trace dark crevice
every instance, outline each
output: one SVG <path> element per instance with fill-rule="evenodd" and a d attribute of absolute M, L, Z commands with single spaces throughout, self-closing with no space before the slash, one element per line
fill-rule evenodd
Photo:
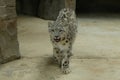
<path fill-rule="evenodd" d="M 17 12 L 18 15 L 21 14 L 29 15 L 34 16 L 40 17 L 46 19 L 44 18 L 49 19 L 55 19 L 57 15 L 59 10 L 64 6 L 64 2 L 63 1 L 65 0 L 16 0 Z M 76 13 L 78 14 L 85 13 L 89 14 L 87 13 L 120 13 L 120 0 L 76 0 Z"/>
<path fill-rule="evenodd" d="M 76 0 L 76 12 L 77 14 L 82 13 L 120 13 L 120 1 L 118 0 Z"/>
<path fill-rule="evenodd" d="M 16 10 L 18 15 L 22 14 L 25 15 L 35 16 L 40 17 L 46 19 L 56 19 L 57 16 L 60 9 L 64 7 L 64 2 L 63 1 L 65 0 L 16 0 L 16 8 L 17 6 Z"/>

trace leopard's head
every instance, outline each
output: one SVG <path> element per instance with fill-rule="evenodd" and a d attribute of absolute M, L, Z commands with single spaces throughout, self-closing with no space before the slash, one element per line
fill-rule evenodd
<path fill-rule="evenodd" d="M 52 41 L 59 42 L 64 39 L 65 39 L 66 34 L 66 30 L 63 26 L 62 24 L 57 24 L 50 22 L 48 24 L 49 34 L 50 32 L 50 37 Z"/>

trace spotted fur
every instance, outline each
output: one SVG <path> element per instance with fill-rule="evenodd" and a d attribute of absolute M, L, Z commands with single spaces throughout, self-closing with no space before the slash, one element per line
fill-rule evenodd
<path fill-rule="evenodd" d="M 59 14 L 56 20 L 57 21 L 52 22 L 54 23 L 49 22 L 48 25 L 50 36 L 51 42 L 52 40 L 53 48 L 53 55 L 55 59 L 55 61 L 57 61 L 61 68 L 63 72 L 64 73 L 68 73 L 70 72 L 69 65 L 69 60 L 72 55 L 72 46 L 74 42 L 76 36 L 77 30 L 77 25 L 76 18 L 74 10 L 67 8 L 62 9 L 59 13 Z"/>

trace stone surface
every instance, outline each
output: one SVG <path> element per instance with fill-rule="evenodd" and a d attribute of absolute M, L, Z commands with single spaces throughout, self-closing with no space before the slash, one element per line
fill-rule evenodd
<path fill-rule="evenodd" d="M 78 35 L 74 45 L 74 55 L 71 60 L 71 67 L 72 71 L 70 74 L 66 75 L 62 74 L 59 68 L 58 69 L 58 65 L 54 64 L 54 63 L 51 57 L 52 55 L 52 46 L 49 37 L 47 25 L 48 21 L 37 18 L 31 17 L 19 17 L 18 20 L 18 36 L 20 44 L 20 49 L 22 57 L 20 60 L 17 60 L 0 66 L 0 80 L 120 80 L 120 52 L 119 45 L 120 47 L 120 37 L 119 39 L 120 31 L 120 21 L 119 16 L 114 16 L 110 15 L 110 16 L 107 15 L 103 17 L 97 17 L 88 15 L 82 16 L 82 14 L 78 20 L 79 27 L 78 30 Z"/>
<path fill-rule="evenodd" d="M 0 0 L 0 6 L 4 6 L 5 4 L 4 0 Z"/>
<path fill-rule="evenodd" d="M 3 18 L 9 19 L 17 17 L 16 16 L 16 14 L 15 7 L 0 7 L 0 18 L 5 19 Z"/>
<path fill-rule="evenodd" d="M 75 9 L 75 0 L 17 0 L 16 3 L 17 1 L 16 5 L 17 3 L 17 13 L 20 14 L 25 14 L 39 17 L 45 19 L 50 19 L 55 20 L 58 15 L 59 11 L 63 8 L 68 7 Z"/>
<path fill-rule="evenodd" d="M 2 55 L 1 46 L 0 48 L 0 63 L 2 63 L 3 59 Z"/>
<path fill-rule="evenodd" d="M 44 19 L 48 19 L 55 20 L 58 15 L 58 14 L 61 9 L 66 7 L 69 8 L 75 9 L 75 0 L 41 0 L 39 5 L 38 12 L 38 16 Z"/>
<path fill-rule="evenodd" d="M 15 5 L 15 0 L 0 0 L 0 20 L 1 18 L 4 19 L 8 18 L 6 19 L 15 18 L 16 16 L 16 7 L 15 9 L 16 5 L 15 7 L 16 3 Z"/>
<path fill-rule="evenodd" d="M 2 58 L 2 62 L 0 63 L 3 63 L 13 60 L 17 58 L 20 58 L 19 49 L 19 45 L 17 39 L 17 32 L 16 23 L 16 19 L 11 19 L 13 20 L 1 20 L 0 23 L 0 54 Z"/>
<path fill-rule="evenodd" d="M 38 12 L 38 16 L 44 19 L 54 19 L 55 20 L 58 15 L 59 11 L 63 8 L 65 7 L 65 1 L 63 0 L 41 0 L 39 5 Z"/>
<path fill-rule="evenodd" d="M 0 0 L 0 6 L 6 6 L 13 7 L 14 6 L 15 8 L 16 4 L 16 1 L 14 0 Z"/>
<path fill-rule="evenodd" d="M 18 41 L 17 38 L 17 27 L 16 29 L 17 25 L 16 13 L 15 4 L 15 0 L 0 0 L 0 63 L 3 63 L 8 62 L 15 59 L 20 58 L 19 47 Z"/>
<path fill-rule="evenodd" d="M 120 21 L 119 16 L 115 15 L 116 16 L 108 15 L 109 14 L 106 15 L 104 14 L 105 17 L 97 17 L 90 15 L 86 15 L 82 16 L 82 13 L 79 19 L 78 17 L 78 32 L 76 40 L 74 45 L 73 50 L 74 55 L 73 58 L 81 58 L 85 59 L 92 58 L 120 58 L 120 48 L 119 50 L 120 42 L 120 37 L 119 39 L 120 31 Z M 27 57 L 34 56 L 32 57 L 45 56 L 50 56 L 52 53 L 52 47 L 51 43 L 49 39 L 48 28 L 47 29 L 48 23 L 47 25 L 48 21 L 45 21 L 38 18 L 26 17 L 22 17 L 19 19 L 18 28 L 19 34 L 20 50 L 23 51 L 21 54 Z M 93 15 L 95 15 L 94 13 Z M 29 35 L 30 34 L 32 35 Z"/>
<path fill-rule="evenodd" d="M 74 10 L 76 9 L 76 0 L 65 0 L 65 7 L 70 8 Z"/>
<path fill-rule="evenodd" d="M 5 64 L 0 67 L 0 79 L 3 80 L 3 79 L 6 80 L 119 80 L 120 78 L 119 74 L 120 72 L 120 59 L 107 59 L 109 60 L 103 59 L 72 59 L 71 62 L 71 67 L 72 71 L 71 73 L 66 75 L 61 73 L 61 72 L 57 65 L 53 63 L 51 58 L 49 57 L 33 57 L 31 58 L 25 57 L 20 60 L 15 61 L 10 63 Z"/>
<path fill-rule="evenodd" d="M 5 5 L 11 7 L 15 7 L 16 5 L 16 0 L 7 0 L 3 0 L 3 3 L 5 1 Z"/>

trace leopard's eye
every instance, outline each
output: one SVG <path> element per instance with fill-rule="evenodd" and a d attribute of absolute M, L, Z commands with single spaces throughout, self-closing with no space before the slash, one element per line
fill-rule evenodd
<path fill-rule="evenodd" d="M 62 30 L 58 31 L 60 32 L 64 31 Z"/>
<path fill-rule="evenodd" d="M 50 30 L 53 32 L 54 32 L 54 30 Z"/>

